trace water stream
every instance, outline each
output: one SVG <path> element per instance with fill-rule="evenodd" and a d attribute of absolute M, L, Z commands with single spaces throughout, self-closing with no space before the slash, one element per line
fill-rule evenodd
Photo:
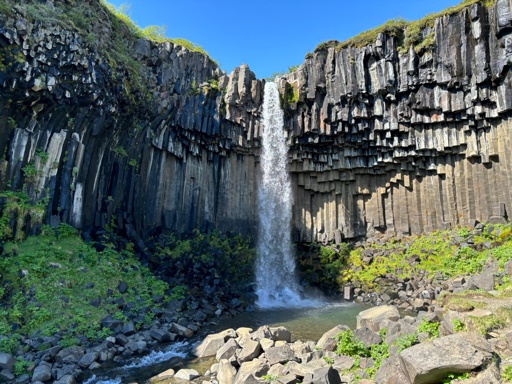
<path fill-rule="evenodd" d="M 264 92 L 263 113 L 262 149 L 260 159 L 260 164 L 262 175 L 258 191 L 259 213 L 259 229 L 257 251 L 256 273 L 257 293 L 258 297 L 257 304 L 260 308 L 291 307 L 301 307 L 307 304 L 303 299 L 296 275 L 295 261 L 292 250 L 291 233 L 292 197 L 291 184 L 287 169 L 288 155 L 288 149 L 284 128 L 283 117 L 277 85 L 273 82 L 266 82 Z"/>
<path fill-rule="evenodd" d="M 317 341 L 323 333 L 339 324 L 343 324 L 355 329 L 356 323 L 356 315 L 368 307 L 359 304 L 347 303 L 330 303 L 318 308 L 293 308 L 289 309 L 277 308 L 242 313 L 231 319 L 225 320 L 204 330 L 202 334 L 195 338 L 187 341 L 173 343 L 156 350 L 145 356 L 127 360 L 122 366 L 114 365 L 96 372 L 94 376 L 90 377 L 83 381 L 86 384 L 99 384 L 144 383 L 152 377 L 171 368 L 176 371 L 184 367 L 196 369 L 199 373 L 204 374 L 215 361 L 211 359 L 198 359 L 193 357 L 191 353 L 194 343 L 202 339 L 207 333 L 218 332 L 228 328 L 249 327 L 255 329 L 262 325 L 277 326 L 284 326 L 291 331 L 292 340 L 312 340 Z"/>

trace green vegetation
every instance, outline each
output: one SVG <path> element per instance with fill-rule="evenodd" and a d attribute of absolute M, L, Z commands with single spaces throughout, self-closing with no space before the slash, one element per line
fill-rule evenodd
<path fill-rule="evenodd" d="M 314 51 L 319 51 L 330 47 L 334 47 L 338 50 L 349 47 L 361 47 L 375 43 L 378 35 L 383 33 L 396 38 L 400 41 L 402 46 L 398 49 L 402 52 L 407 52 L 411 46 L 418 52 L 431 50 L 434 47 L 435 41 L 433 33 L 424 34 L 424 30 L 428 27 L 433 28 L 435 19 L 443 16 L 458 13 L 466 7 L 479 2 L 487 7 L 495 3 L 495 0 L 465 0 L 455 6 L 450 7 L 440 12 L 430 14 L 419 20 L 410 22 L 400 18 L 393 19 L 388 21 L 382 25 L 370 30 L 361 33 L 343 42 L 339 42 L 334 40 L 321 43 L 316 47 Z"/>
<path fill-rule="evenodd" d="M 439 323 L 437 322 L 428 322 L 424 317 L 418 327 L 418 332 L 421 333 L 426 332 L 429 336 L 429 338 L 435 338 L 439 337 Z"/>
<path fill-rule="evenodd" d="M 400 336 L 393 344 L 393 345 L 398 347 L 398 353 L 405 349 L 406 349 L 416 344 L 417 340 L 417 335 L 418 334 L 414 333 L 412 334 L 408 334 Z"/>
<path fill-rule="evenodd" d="M 358 281 L 363 286 L 370 290 L 379 291 L 379 285 L 374 279 L 391 274 L 400 278 L 411 278 L 415 275 L 423 273 L 430 277 L 440 273 L 446 278 L 477 273 L 481 271 L 489 257 L 494 257 L 501 269 L 508 260 L 512 259 L 512 238 L 510 225 L 486 225 L 480 235 L 471 235 L 472 246 L 460 246 L 454 240 L 462 229 L 454 229 L 443 231 L 438 231 L 422 236 L 413 236 L 400 242 L 392 240 L 382 245 L 371 245 L 370 248 L 379 249 L 379 256 L 373 258 L 372 262 L 368 264 L 364 260 L 362 248 L 351 251 L 346 264 L 350 267 L 340 270 L 337 279 L 340 285 L 352 281 Z M 492 245 L 490 250 L 482 246 L 484 243 Z M 453 305 L 465 303 L 454 303 Z"/>
<path fill-rule="evenodd" d="M 504 368 L 502 372 L 501 377 L 504 381 L 508 382 L 512 382 L 512 365 L 511 365 L 504 367 Z"/>
<path fill-rule="evenodd" d="M 389 347 L 387 343 L 383 342 L 379 344 L 372 344 L 369 348 L 356 338 L 351 330 L 344 330 L 337 334 L 337 344 L 336 353 L 340 355 L 352 356 L 356 358 L 355 367 L 359 366 L 360 357 L 371 357 L 374 361 L 373 366 L 366 368 L 367 374 L 371 377 L 373 377 L 384 359 L 389 357 Z"/>
<path fill-rule="evenodd" d="M 464 322 L 459 319 L 452 319 L 452 321 L 453 331 L 456 332 L 464 331 L 466 330 L 466 326 Z"/>
<path fill-rule="evenodd" d="M 85 244 L 74 228 L 62 223 L 57 231 L 44 225 L 41 235 L 28 238 L 20 243 L 5 243 L 4 257 L 0 258 L 0 299 L 4 305 L 0 310 L 0 350 L 15 352 L 18 348 L 21 335 L 30 335 L 35 332 L 47 336 L 60 333 L 62 337 L 60 344 L 64 346 L 74 345 L 79 342 L 78 336 L 84 336 L 91 340 L 101 340 L 110 334 L 109 330 L 100 328 L 100 320 L 107 315 L 123 315 L 114 300 L 121 297 L 125 302 L 133 303 L 132 313 L 147 307 L 157 308 L 161 305 L 155 301 L 155 297 L 171 294 L 175 298 L 183 291 L 175 286 L 172 291 L 167 284 L 157 279 L 128 251 L 116 251 L 109 247 L 98 253 L 91 245 Z M 122 281 L 128 282 L 128 290 L 122 294 L 118 292 L 117 285 Z M 27 365 L 20 361 L 20 370 Z M 140 321 L 151 321 L 151 316 Z"/>
<path fill-rule="evenodd" d="M 210 271 L 214 268 L 225 285 L 245 285 L 253 279 L 253 265 L 255 254 L 249 239 L 245 239 L 241 236 L 231 233 L 225 234 L 215 231 L 209 234 L 204 234 L 195 229 L 192 234 L 183 238 L 172 235 L 165 236 L 159 243 L 152 254 L 160 266 L 168 266 L 176 272 L 180 267 L 182 272 L 190 276 L 197 270 Z"/>
<path fill-rule="evenodd" d="M 266 374 L 261 377 L 262 381 L 263 380 L 270 383 L 277 381 L 279 377 L 276 375 L 275 375 Z"/>
<path fill-rule="evenodd" d="M 41 224 L 46 210 L 47 200 L 42 200 L 34 203 L 24 192 L 0 191 L 0 198 L 4 198 L 5 202 L 1 212 L 0 221 L 0 241 L 7 241 L 9 240 L 20 241 L 24 239 L 25 235 L 24 229 L 26 221 L 29 220 L 34 224 Z"/>
<path fill-rule="evenodd" d="M 456 380 L 464 380 L 469 378 L 470 376 L 468 372 L 464 372 L 466 373 L 456 373 L 448 374 L 446 378 L 440 383 L 444 384 L 449 384 Z"/>
<path fill-rule="evenodd" d="M 76 31 L 79 37 L 77 42 L 84 49 L 89 48 L 97 51 L 99 55 L 113 71 L 107 80 L 114 88 L 120 90 L 119 95 L 128 102 L 126 108 L 131 109 L 139 106 L 153 103 L 153 95 L 146 83 L 143 65 L 133 55 L 133 40 L 140 38 L 151 40 L 158 43 L 166 41 L 184 47 L 193 52 L 197 52 L 208 57 L 208 55 L 201 47 L 181 38 L 174 39 L 165 37 L 165 26 L 149 26 L 145 28 L 141 28 L 134 23 L 127 14 L 128 9 L 125 5 L 118 8 L 103 0 L 99 3 L 92 3 L 73 0 L 54 4 L 32 0 L 28 0 L 22 4 L 11 4 L 6 0 L 0 0 L 0 13 L 15 17 L 19 14 L 30 22 L 39 22 L 43 20 L 47 24 L 55 25 L 70 31 Z M 9 68 L 27 61 L 20 47 L 12 45 L 3 50 L 0 60 L 0 70 L 5 71 Z M 110 23 L 110 28 L 106 33 L 104 27 Z M 121 89 L 118 84 L 123 84 Z"/>

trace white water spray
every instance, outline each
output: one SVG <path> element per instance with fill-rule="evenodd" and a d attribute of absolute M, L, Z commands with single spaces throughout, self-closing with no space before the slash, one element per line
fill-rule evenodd
<path fill-rule="evenodd" d="M 287 147 L 283 121 L 283 112 L 280 106 L 278 89 L 274 82 L 267 82 L 265 86 L 263 106 L 263 121 L 262 150 L 260 160 L 260 164 L 262 172 L 262 181 L 258 191 L 260 224 L 257 251 L 256 273 L 257 291 L 258 298 L 257 305 L 262 308 L 281 307 L 294 307 L 304 305 L 297 280 L 295 269 L 295 262 L 292 251 L 291 234 L 292 195 L 291 184 L 287 170 Z"/>

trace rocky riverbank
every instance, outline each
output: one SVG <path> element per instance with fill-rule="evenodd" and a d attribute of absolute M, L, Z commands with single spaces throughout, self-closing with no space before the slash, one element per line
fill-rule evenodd
<path fill-rule="evenodd" d="M 414 315 L 402 315 L 395 306 L 384 305 L 371 308 L 360 313 L 357 317 L 357 328 L 353 331 L 341 324 L 328 331 L 317 341 L 293 341 L 287 328 L 263 326 L 255 330 L 247 328 L 231 329 L 207 336 L 193 351 L 199 357 L 215 357 L 216 361 L 207 372 L 198 372 L 192 369 L 168 370 L 151 379 L 150 383 L 181 383 L 185 381 L 206 384 L 269 383 L 303 383 L 416 384 L 427 384 L 463 382 L 469 384 L 507 383 L 511 379 L 512 333 L 510 326 L 511 311 L 508 300 L 498 297 L 487 297 L 475 295 L 473 299 L 478 301 L 493 302 L 494 310 L 476 309 L 466 312 L 460 309 L 454 311 L 444 304 L 436 305 L 431 312 L 421 311 Z M 485 320 L 501 311 L 507 313 L 503 322 Z"/>

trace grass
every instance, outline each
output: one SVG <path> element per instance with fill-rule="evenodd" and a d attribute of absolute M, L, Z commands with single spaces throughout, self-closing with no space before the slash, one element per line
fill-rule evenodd
<path fill-rule="evenodd" d="M 349 47 L 356 47 L 360 48 L 374 43 L 381 32 L 398 39 L 401 45 L 399 49 L 402 52 L 407 52 L 411 46 L 418 52 L 425 50 L 431 50 L 434 46 L 434 35 L 431 33 L 425 36 L 423 31 L 428 27 L 433 27 L 435 19 L 443 16 L 450 15 L 461 12 L 466 7 L 479 2 L 487 7 L 495 3 L 495 0 L 465 0 L 457 5 L 448 8 L 440 12 L 430 14 L 419 20 L 410 22 L 400 18 L 393 19 L 388 21 L 382 25 L 367 31 L 361 33 L 343 42 L 339 42 L 334 40 L 321 43 L 316 47 L 314 51 L 324 50 L 330 47 L 334 47 L 338 50 Z"/>
<path fill-rule="evenodd" d="M 57 231 L 45 225 L 41 235 L 28 238 L 20 243 L 5 243 L 4 257 L 0 258 L 0 269 L 2 273 L 0 280 L 0 299 L 3 305 L 0 310 L 0 350 L 15 352 L 19 345 L 19 337 L 30 335 L 36 332 L 42 335 L 51 336 L 60 332 L 62 336 L 61 345 L 76 345 L 79 336 L 84 336 L 91 340 L 100 340 L 110 334 L 109 330 L 100 328 L 100 320 L 109 314 L 120 319 L 125 319 L 126 314 L 122 313 L 114 302 L 118 297 L 133 304 L 132 314 L 147 307 L 158 308 L 160 304 L 154 299 L 169 294 L 177 295 L 181 291 L 172 291 L 166 283 L 156 279 L 147 268 L 142 266 L 129 250 L 117 251 L 109 247 L 98 253 L 90 244 L 85 244 L 76 231 L 70 226 L 62 224 Z M 128 290 L 123 294 L 119 293 L 117 286 L 122 280 L 128 284 Z M 137 324 L 149 323 L 152 319 L 151 313 L 141 312 L 146 316 Z M 100 302 L 99 306 L 94 304 L 94 300 Z"/>

